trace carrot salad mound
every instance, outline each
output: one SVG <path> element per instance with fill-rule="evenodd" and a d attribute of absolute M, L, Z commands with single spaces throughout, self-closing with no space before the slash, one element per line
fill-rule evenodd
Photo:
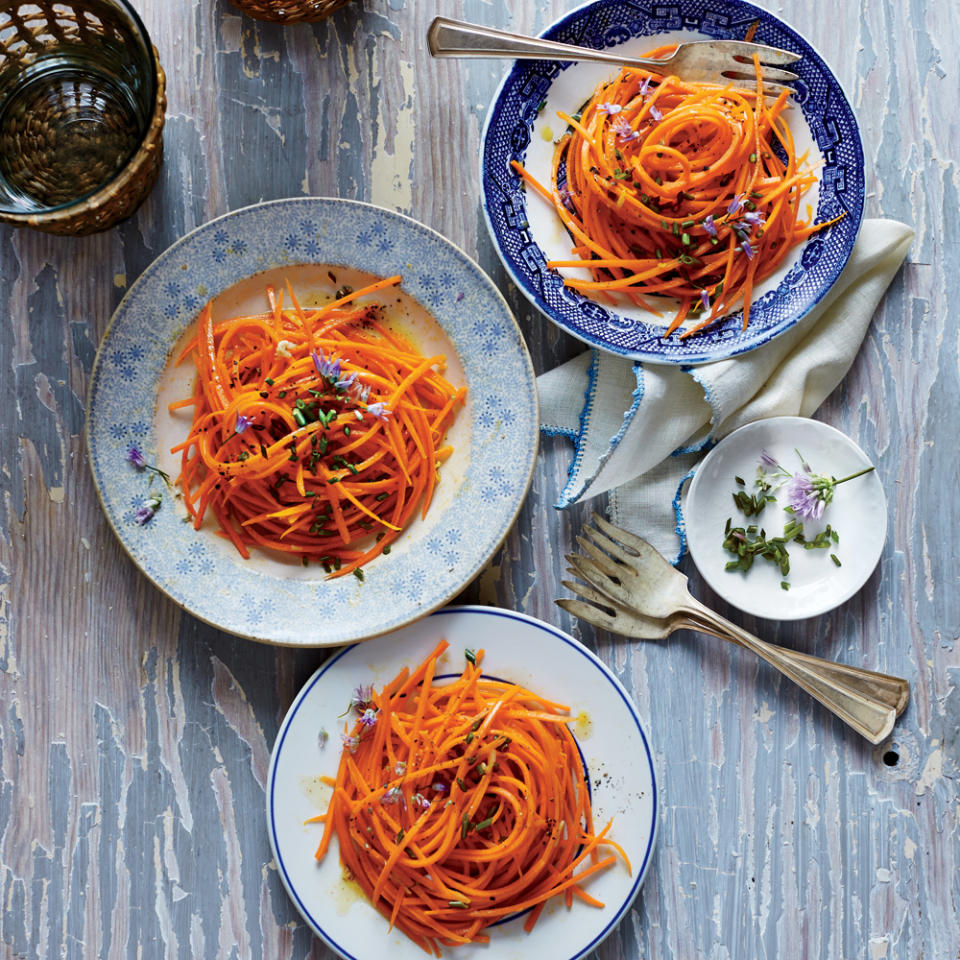
<path fill-rule="evenodd" d="M 600 85 L 579 114 L 557 113 L 570 127 L 556 144 L 549 189 L 514 160 L 511 167 L 554 208 L 574 241 L 575 259 L 550 260 L 548 266 L 556 268 L 587 266 L 594 279 L 565 278 L 566 286 L 609 299 L 615 291 L 657 314 L 647 295 L 676 297 L 680 305 L 664 336 L 668 336 L 689 318 L 697 321 L 680 335 L 690 336 L 742 304 L 744 330 L 749 321 L 753 287 L 776 270 L 790 249 L 829 223 L 813 224 L 809 205 L 804 220 L 799 215 L 800 199 L 817 180 L 805 154 L 798 158 L 789 127 L 784 119 L 788 90 L 769 103 L 762 93 L 762 69 L 756 56 L 757 91 L 625 68 L 611 81 Z M 671 51 L 672 47 L 651 51 L 655 58 Z"/>
<path fill-rule="evenodd" d="M 356 306 L 356 299 L 402 282 L 395 276 L 342 296 L 316 311 L 303 310 L 289 287 L 290 306 L 285 308 L 283 291 L 266 288 L 270 312 L 213 323 L 210 303 L 200 315 L 198 332 L 177 361 L 192 358 L 198 371 L 194 395 L 170 405 L 171 410 L 193 405 L 194 417 L 189 437 L 171 450 L 182 454 L 178 484 L 197 530 L 210 510 L 224 535 L 246 559 L 254 545 L 321 563 L 330 578 L 352 573 L 363 580 L 362 565 L 388 550 L 418 510 L 427 513 L 438 477 L 438 467 L 453 451 L 443 440 L 466 393 L 444 379 L 445 356 L 424 357 L 384 324 L 380 304 Z"/>
<path fill-rule="evenodd" d="M 328 812 L 309 821 L 325 823 L 316 858 L 322 861 L 335 834 L 342 863 L 380 913 L 428 953 L 440 955 L 440 946 L 490 941 L 483 929 L 512 914 L 532 908 L 524 926 L 531 931 L 548 899 L 562 895 L 569 908 L 574 897 L 598 908 L 604 905 L 581 887 L 590 877 L 613 866 L 619 853 L 629 872 L 630 864 L 622 849 L 606 836 L 612 822 L 595 833 L 585 772 L 565 708 L 522 687 L 481 677 L 482 651 L 467 651 L 463 674 L 451 682 L 435 683 L 437 660 L 449 645 L 443 640 L 414 671 L 406 668 L 378 693 L 368 686 L 356 689 L 350 707 L 356 719 L 343 735 L 343 749 L 336 778 L 323 778 L 334 789 Z M 617 852 L 600 856 L 603 847 Z"/>

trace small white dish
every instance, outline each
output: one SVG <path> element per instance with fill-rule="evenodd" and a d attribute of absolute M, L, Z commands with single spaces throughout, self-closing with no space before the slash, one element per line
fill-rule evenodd
<path fill-rule="evenodd" d="M 783 511 L 788 502 L 785 486 L 776 491 L 777 503 L 769 503 L 758 517 L 746 518 L 733 502 L 732 494 L 741 489 L 753 494 L 761 452 L 765 451 L 790 472 L 802 471 L 797 449 L 815 473 L 840 478 L 872 465 L 860 447 L 840 431 L 819 421 L 798 417 L 777 417 L 748 424 L 728 436 L 705 457 L 692 480 L 683 509 L 690 552 L 701 575 L 717 594 L 746 613 L 782 622 L 817 616 L 837 607 L 855 594 L 869 578 L 880 559 L 886 537 L 887 513 L 885 494 L 876 470 L 838 486 L 820 521 L 804 521 L 804 533 L 809 540 L 829 524 L 839 533 L 839 542 L 830 548 L 806 550 L 795 544 L 788 545 L 790 561 L 789 590 L 781 588 L 782 574 L 775 564 L 758 558 L 747 573 L 724 569 L 733 556 L 723 548 L 725 524 L 730 517 L 734 528 L 755 523 L 766 530 L 768 539 L 780 535 L 791 516 Z M 842 565 L 837 567 L 830 556 L 835 553 Z M 741 488 L 734 479 L 739 476 L 747 483 Z"/>
<path fill-rule="evenodd" d="M 346 648 L 328 659 L 301 690 L 285 717 L 273 748 L 266 792 L 267 829 L 277 869 L 291 899 L 314 933 L 341 957 L 351 960 L 423 960 L 423 951 L 398 930 L 388 931 L 388 923 L 369 903 L 356 885 L 344 879 L 336 838 L 321 864 L 313 858 L 324 827 L 304 821 L 326 810 L 331 792 L 318 777 L 336 775 L 340 755 L 339 734 L 343 727 L 342 713 L 355 686 L 371 683 L 379 688 L 406 666 L 415 667 L 442 637 L 451 644 L 439 661 L 438 680 L 461 674 L 464 648 L 484 649 L 484 674 L 515 682 L 571 707 L 572 729 L 587 771 L 595 825 L 614 820 L 610 835 L 625 849 L 634 870 L 631 877 L 621 863 L 591 879 L 587 892 L 606 903 L 601 910 L 575 901 L 569 912 L 558 897 L 548 903 L 531 934 L 523 930 L 526 913 L 509 918 L 488 929 L 491 944 L 468 944 L 448 952 L 459 960 L 499 957 L 531 957 L 574 960 L 592 952 L 625 916 L 641 887 L 655 843 L 659 801 L 651 744 L 631 698 L 609 669 L 588 649 L 552 626 L 521 614 L 488 607 L 451 607 L 393 633 Z M 321 727 L 331 734 L 324 748 L 317 744 Z"/>

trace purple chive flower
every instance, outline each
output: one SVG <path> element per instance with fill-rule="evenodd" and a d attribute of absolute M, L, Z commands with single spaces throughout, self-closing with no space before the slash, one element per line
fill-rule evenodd
<path fill-rule="evenodd" d="M 359 746 L 360 742 L 359 736 L 341 734 L 341 739 L 343 747 L 349 750 L 350 754 L 355 753 Z"/>
<path fill-rule="evenodd" d="M 431 805 L 431 801 L 426 798 L 420 793 L 415 793 L 411 799 L 415 807 L 422 809 L 428 809 Z"/>
<path fill-rule="evenodd" d="M 372 698 L 373 694 L 373 690 L 372 685 L 358 685 L 354 690 L 351 697 L 349 708 L 356 709 L 361 712 L 366 709 Z"/>
<path fill-rule="evenodd" d="M 620 118 L 617 123 L 613 125 L 613 129 L 616 134 L 618 139 L 622 142 L 630 142 L 639 138 L 640 134 L 632 128 L 628 121 L 624 118 Z"/>
<path fill-rule="evenodd" d="M 651 105 L 650 110 L 650 115 L 654 120 L 659 122 L 663 116 L 661 112 L 655 105 Z"/>
<path fill-rule="evenodd" d="M 755 211 L 748 211 L 743 214 L 743 220 L 752 225 L 762 225 L 766 223 L 765 218 L 762 213 Z"/>
<path fill-rule="evenodd" d="M 137 524 L 142 526 L 148 523 L 153 517 L 161 505 L 161 494 L 155 493 L 140 507 L 135 512 L 134 519 Z"/>
<path fill-rule="evenodd" d="M 705 311 L 710 309 L 710 299 L 709 295 L 706 290 L 700 290 L 700 299 L 702 304 Z"/>
<path fill-rule="evenodd" d="M 605 112 L 610 116 L 614 116 L 622 111 L 622 106 L 614 103 L 600 103 L 597 108 L 598 112 Z"/>
<path fill-rule="evenodd" d="M 372 404 L 368 404 L 366 408 L 368 412 L 372 414 L 378 419 L 382 421 L 386 421 L 388 416 L 390 416 L 392 412 L 381 400 Z"/>
<path fill-rule="evenodd" d="M 398 785 L 388 789 L 381 798 L 381 803 L 385 805 L 395 804 L 405 805 L 405 799 L 401 789 Z"/>
<path fill-rule="evenodd" d="M 254 422 L 254 418 L 239 414 L 236 419 L 235 432 L 237 434 L 241 434 Z"/>
<path fill-rule="evenodd" d="M 436 792 L 441 793 L 445 792 L 447 788 L 443 782 L 438 781 L 433 783 L 431 788 Z"/>
<path fill-rule="evenodd" d="M 638 93 L 642 98 L 648 94 L 650 82 L 650 77 L 646 76 L 638 88 Z"/>
<path fill-rule="evenodd" d="M 708 234 L 713 237 L 717 237 L 717 229 L 715 224 L 713 215 L 711 214 L 705 218 L 702 225 Z"/>
<path fill-rule="evenodd" d="M 455 299 L 455 301 L 459 303 L 460 302 L 465 298 L 465 294 L 463 291 L 459 291 Z"/>
<path fill-rule="evenodd" d="M 137 524 L 143 526 L 151 520 L 155 513 L 155 509 L 150 505 L 143 505 L 134 513 L 134 519 Z"/>
<path fill-rule="evenodd" d="M 752 260 L 754 256 L 754 251 L 751 245 L 748 241 L 743 241 L 740 245 L 742 250 L 749 260 Z"/>
<path fill-rule="evenodd" d="M 340 360 L 326 357 L 321 349 L 320 351 L 311 351 L 311 355 L 316 369 L 319 374 L 329 380 L 335 381 L 340 378 L 341 369 Z"/>
<path fill-rule="evenodd" d="M 397 760 L 395 764 L 394 771 L 397 776 L 401 776 L 405 774 L 407 767 L 406 761 Z"/>
<path fill-rule="evenodd" d="M 727 211 L 730 216 L 736 215 L 738 213 L 743 209 L 744 201 L 744 194 L 740 194 L 735 196 L 729 205 Z"/>
<path fill-rule="evenodd" d="M 779 468 L 779 462 L 764 449 L 761 451 L 760 458 L 761 464 L 765 467 L 770 467 Z"/>
<path fill-rule="evenodd" d="M 359 723 L 366 727 L 372 727 L 376 724 L 378 717 L 378 711 L 368 707 L 358 718 Z"/>
<path fill-rule="evenodd" d="M 796 516 L 804 520 L 819 520 L 833 493 L 832 486 L 828 481 L 829 491 L 825 490 L 822 485 L 816 483 L 817 478 L 812 478 L 802 474 L 795 474 L 787 486 L 787 493 L 790 506 Z"/>
<path fill-rule="evenodd" d="M 565 208 L 572 213 L 576 212 L 573 202 L 573 196 L 568 188 L 565 185 L 559 188 L 558 193 L 562 203 Z"/>
<path fill-rule="evenodd" d="M 143 470 L 147 465 L 144 455 L 135 444 L 131 444 L 127 450 L 126 459 L 130 463 L 138 470 Z"/>
<path fill-rule="evenodd" d="M 318 733 L 318 744 L 320 749 L 324 749 L 329 739 L 329 733 L 325 728 L 321 728 Z"/>
<path fill-rule="evenodd" d="M 339 378 L 334 385 L 337 390 L 349 390 L 357 380 L 357 373 L 353 372 L 347 376 Z"/>

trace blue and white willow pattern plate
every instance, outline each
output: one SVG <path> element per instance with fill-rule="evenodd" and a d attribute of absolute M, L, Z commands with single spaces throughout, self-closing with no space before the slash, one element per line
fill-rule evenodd
<path fill-rule="evenodd" d="M 792 326 L 824 297 L 848 261 L 860 226 L 864 202 L 864 160 L 857 123 L 841 87 L 816 51 L 795 31 L 767 11 L 741 0 L 596 0 L 572 11 L 541 34 L 550 39 L 598 49 L 623 48 L 625 55 L 639 55 L 659 44 L 702 39 L 743 39 L 754 26 L 753 40 L 803 55 L 790 69 L 799 74 L 789 122 L 800 152 L 808 145 L 812 162 L 822 161 L 819 185 L 808 194 L 820 223 L 845 213 L 840 222 L 813 235 L 793 252 L 779 271 L 758 287 L 746 332 L 742 330 L 742 311 L 736 311 L 701 333 L 681 341 L 678 332 L 665 339 L 662 335 L 673 313 L 667 308 L 662 319 L 638 308 L 607 305 L 563 286 L 561 275 L 545 266 L 551 257 L 569 257 L 572 244 L 552 209 L 527 190 L 509 166 L 511 159 L 524 163 L 543 183 L 550 180 L 545 158 L 552 155 L 554 131 L 563 132 L 556 110 L 575 111 L 612 71 L 603 65 L 519 60 L 505 77 L 487 117 L 481 156 L 482 204 L 493 241 L 509 273 L 530 301 L 561 328 L 591 345 L 628 358 L 659 363 L 697 364 L 726 358 L 754 349 Z"/>
<path fill-rule="evenodd" d="M 323 198 L 279 200 L 242 209 L 205 224 L 169 248 L 135 282 L 115 312 L 98 352 L 88 404 L 87 435 L 94 480 L 107 516 L 122 545 L 150 580 L 190 613 L 219 628 L 254 639 L 288 645 L 327 646 L 368 638 L 407 624 L 446 603 L 474 578 L 498 547 L 514 521 L 528 489 L 537 448 L 538 407 L 533 368 L 519 328 L 498 290 L 474 262 L 438 233 L 400 214 L 360 202 Z M 172 368 L 171 353 L 206 301 L 263 271 L 285 267 L 295 274 L 306 263 L 343 266 L 381 276 L 403 274 L 402 290 L 430 312 L 452 348 L 469 395 L 453 429 L 459 432 L 454 454 L 441 468 L 437 494 L 428 515 L 398 539 L 391 554 L 369 563 L 363 583 L 350 576 L 327 582 L 320 566 L 284 563 L 253 549 L 247 561 L 211 530 L 194 531 L 179 500 L 125 460 L 130 443 L 136 443 L 150 463 L 170 467 L 168 435 L 159 436 L 168 398 L 158 405 L 158 395 Z M 162 506 L 148 523 L 139 526 L 134 516 L 155 490 L 163 490 Z"/>

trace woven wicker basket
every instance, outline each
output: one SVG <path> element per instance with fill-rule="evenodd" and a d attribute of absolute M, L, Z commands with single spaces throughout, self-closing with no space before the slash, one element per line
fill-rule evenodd
<path fill-rule="evenodd" d="M 122 169 L 100 189 L 79 202 L 47 212 L 12 212 L 0 210 L 0 222 L 16 226 L 26 226 L 55 234 L 80 236 L 104 230 L 133 214 L 154 185 L 162 162 L 162 134 L 166 111 L 165 74 L 159 64 L 156 48 L 151 48 L 155 75 L 154 107 L 148 128 L 135 153 Z M 79 2 L 73 7 L 69 1 L 34 0 L 30 5 L 13 4 L 0 7 L 0 64 L 6 65 L 13 61 L 29 62 L 47 47 L 73 42 L 89 42 L 91 34 L 104 36 L 116 43 L 117 35 L 105 18 L 90 19 L 83 11 Z"/>
<path fill-rule="evenodd" d="M 253 18 L 287 24 L 299 22 L 318 21 L 324 19 L 336 10 L 346 5 L 351 0 L 232 0 L 233 4 Z"/>

